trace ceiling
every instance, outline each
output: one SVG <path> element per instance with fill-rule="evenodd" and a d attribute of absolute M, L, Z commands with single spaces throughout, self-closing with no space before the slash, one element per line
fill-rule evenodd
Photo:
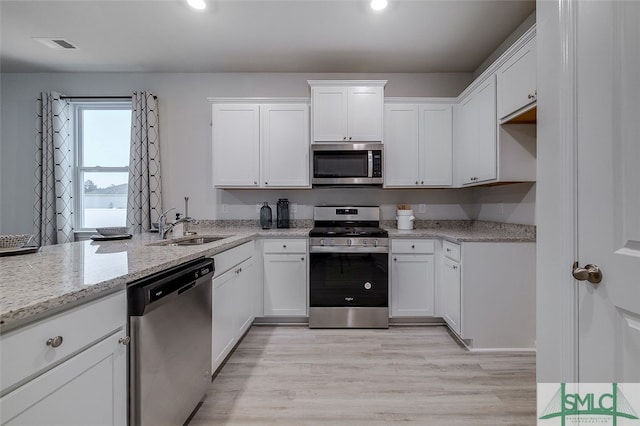
<path fill-rule="evenodd" d="M 183 0 L 0 0 L 0 71 L 5 72 L 352 72 L 382 73 L 473 72 L 535 9 L 535 0 L 443 0 L 389 0 L 389 6 L 383 12 L 373 12 L 365 0 L 206 0 L 209 6 L 203 11 L 192 10 Z M 76 46 L 74 50 L 53 49 L 35 41 L 34 37 L 61 38 Z"/>

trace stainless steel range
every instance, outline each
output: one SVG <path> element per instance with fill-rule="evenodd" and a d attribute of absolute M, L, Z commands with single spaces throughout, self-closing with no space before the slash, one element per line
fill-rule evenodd
<path fill-rule="evenodd" d="M 389 244 L 388 232 L 379 227 L 380 211 L 379 207 L 361 207 L 323 206 L 314 208 L 314 227 L 310 232 L 310 247 L 309 328 L 388 328 L 388 248 Z"/>

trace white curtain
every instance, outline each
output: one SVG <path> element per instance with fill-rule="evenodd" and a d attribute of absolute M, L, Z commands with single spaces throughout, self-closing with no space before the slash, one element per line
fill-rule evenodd
<path fill-rule="evenodd" d="M 60 93 L 50 92 L 42 92 L 37 101 L 36 140 L 36 182 L 35 189 L 36 201 L 34 205 L 35 215 L 34 224 L 35 230 L 34 239 L 40 245 L 46 245 L 70 242 L 74 240 L 73 201 L 72 193 L 73 163 L 72 141 L 69 131 L 69 121 L 70 107 L 68 102 L 60 97 Z"/>
<path fill-rule="evenodd" d="M 151 230 L 151 224 L 157 222 L 161 213 L 162 204 L 161 197 L 160 150 L 159 143 L 159 127 L 157 101 L 151 93 L 143 91 L 133 93 L 132 100 L 132 122 L 127 210 L 127 223 L 131 228 L 131 232 L 138 233 Z"/>

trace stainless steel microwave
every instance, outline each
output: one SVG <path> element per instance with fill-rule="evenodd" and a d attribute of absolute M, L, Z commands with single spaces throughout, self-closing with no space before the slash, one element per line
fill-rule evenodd
<path fill-rule="evenodd" d="M 334 144 L 312 144 L 312 185 L 383 185 L 383 145 L 379 143 L 338 143 Z"/>

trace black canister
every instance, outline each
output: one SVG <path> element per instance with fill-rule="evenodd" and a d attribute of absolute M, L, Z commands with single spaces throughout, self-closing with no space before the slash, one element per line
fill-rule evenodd
<path fill-rule="evenodd" d="M 272 226 L 272 211 L 269 205 L 268 206 L 268 202 L 264 202 L 263 205 L 260 210 L 260 224 L 263 230 L 264 229 L 270 229 Z"/>
<path fill-rule="evenodd" d="M 277 203 L 277 228 L 290 228 L 289 211 L 289 204 L 288 199 L 279 199 Z"/>

